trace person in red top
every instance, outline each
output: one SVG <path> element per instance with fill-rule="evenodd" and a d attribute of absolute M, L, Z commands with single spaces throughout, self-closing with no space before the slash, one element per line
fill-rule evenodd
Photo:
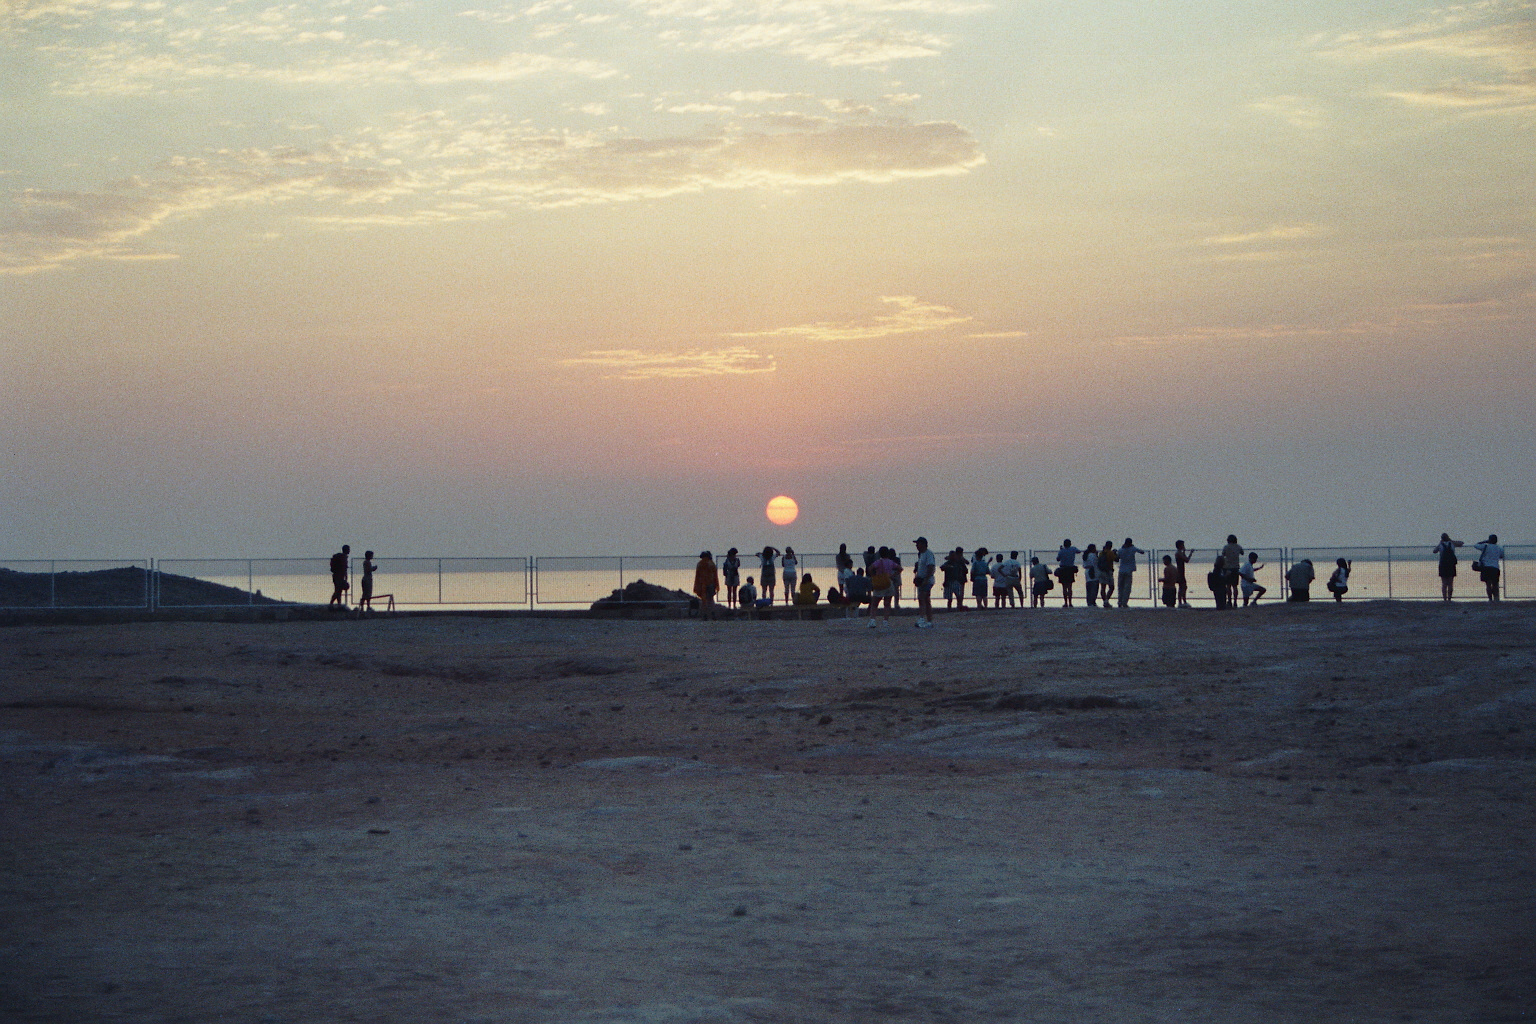
<path fill-rule="evenodd" d="M 700 600 L 700 617 L 714 620 L 714 598 L 720 587 L 720 579 L 718 569 L 709 550 L 701 552 L 700 559 L 696 566 L 693 590 Z"/>

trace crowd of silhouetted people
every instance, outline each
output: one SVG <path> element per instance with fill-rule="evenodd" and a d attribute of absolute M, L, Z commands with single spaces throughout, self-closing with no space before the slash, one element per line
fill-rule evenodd
<path fill-rule="evenodd" d="M 703 615 L 755 616 L 775 606 L 781 581 L 783 605 L 812 608 L 823 600 L 849 617 L 863 612 L 875 629 L 877 613 L 888 624 L 892 608 L 900 606 L 908 573 L 918 608 L 917 628 L 933 626 L 933 592 L 942 577 L 941 595 L 948 610 L 967 610 L 967 596 L 978 610 L 1045 606 L 1047 597 L 1059 587 L 1063 607 L 1074 607 L 1080 578 L 1087 607 L 1128 608 L 1137 573 L 1147 552 L 1128 537 L 1119 546 L 1110 541 L 1081 548 L 1065 539 L 1050 565 L 1033 555 L 1025 566 L 1017 549 L 1006 554 L 979 547 L 968 556 L 962 547 L 953 548 L 939 561 L 924 537 L 918 537 L 912 566 L 908 567 L 893 547 L 870 545 L 857 559 L 842 544 L 835 558 L 835 581 L 824 592 L 791 547 L 766 546 L 754 556 L 758 570 L 743 577 L 743 560 L 735 547 L 717 564 L 710 550 L 703 551 L 696 566 L 693 590 Z M 1259 582 L 1258 572 L 1266 568 L 1257 551 L 1245 551 L 1235 535 L 1229 535 L 1204 577 L 1218 610 L 1257 606 L 1270 590 Z M 1196 552 L 1181 540 L 1150 569 L 1157 573 L 1157 597 L 1166 608 L 1189 608 L 1190 566 Z M 1503 550 L 1495 534 L 1473 545 L 1479 553 L 1473 564 L 1490 601 L 1498 602 Z M 1444 601 L 1452 600 L 1463 542 L 1444 534 L 1434 548 Z M 1286 568 L 1287 602 L 1308 603 L 1318 570 L 1307 557 Z M 1323 586 L 1340 604 L 1349 592 L 1353 560 L 1339 557 Z"/>

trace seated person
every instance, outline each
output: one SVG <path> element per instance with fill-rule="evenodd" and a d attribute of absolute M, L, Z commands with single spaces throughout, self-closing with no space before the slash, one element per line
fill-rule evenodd
<path fill-rule="evenodd" d="M 1290 589 L 1289 602 L 1309 602 L 1310 598 L 1309 592 L 1311 584 L 1315 578 L 1315 571 L 1311 559 L 1305 559 L 1290 566 L 1286 574 Z"/>
<path fill-rule="evenodd" d="M 800 606 L 813 606 L 820 600 L 821 588 L 814 583 L 810 573 L 802 575 L 799 587 L 794 596 L 794 604 Z"/>
<path fill-rule="evenodd" d="M 829 604 L 836 606 L 842 606 L 846 604 L 846 600 L 838 587 L 833 587 L 828 590 L 826 597 Z"/>

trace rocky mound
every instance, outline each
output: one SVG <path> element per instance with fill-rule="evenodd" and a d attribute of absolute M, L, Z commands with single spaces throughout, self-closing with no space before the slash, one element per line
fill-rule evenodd
<path fill-rule="evenodd" d="M 85 572 L 31 573 L 0 568 L 0 608 L 142 608 L 147 605 L 146 570 L 139 567 L 123 567 Z M 162 573 L 159 577 L 159 604 L 163 607 L 269 605 L 283 603 L 259 594 L 252 596 L 240 589 L 184 576 Z"/>
<path fill-rule="evenodd" d="M 651 609 L 674 608 L 680 605 L 698 606 L 698 598 L 680 590 L 671 589 L 637 579 L 621 589 L 615 589 L 609 596 L 594 602 L 591 606 L 592 611 L 611 611 L 621 609 Z"/>

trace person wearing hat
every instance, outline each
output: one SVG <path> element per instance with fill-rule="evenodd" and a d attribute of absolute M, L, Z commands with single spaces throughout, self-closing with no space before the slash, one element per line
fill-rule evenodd
<path fill-rule="evenodd" d="M 913 571 L 913 582 L 917 595 L 919 616 L 915 624 L 917 628 L 931 628 L 933 624 L 933 614 L 931 596 L 936 574 L 936 561 L 934 553 L 929 549 L 927 538 L 921 536 L 914 541 L 917 553 Z"/>

